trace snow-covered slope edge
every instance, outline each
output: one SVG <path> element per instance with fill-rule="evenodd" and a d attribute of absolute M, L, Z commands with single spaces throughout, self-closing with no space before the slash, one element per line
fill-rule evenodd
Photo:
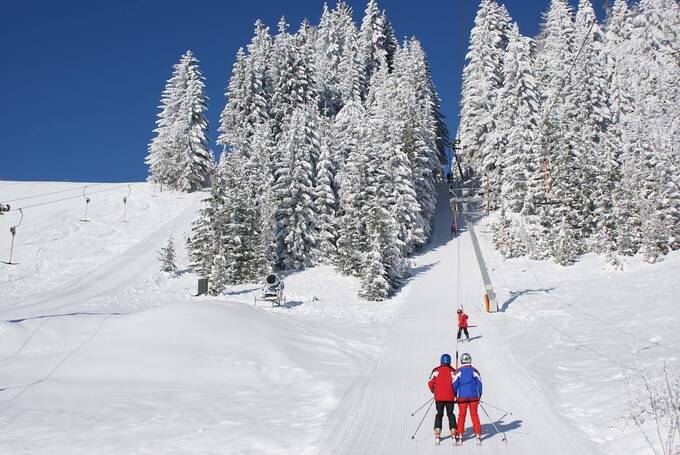
<path fill-rule="evenodd" d="M 673 252 L 662 262 L 652 265 L 643 262 L 638 258 L 628 259 L 624 271 L 612 270 L 604 258 L 591 254 L 584 257 L 573 266 L 565 267 L 549 262 L 524 259 L 505 260 L 491 245 L 487 220 L 480 224 L 480 238 L 502 312 L 487 319 L 493 330 L 502 336 L 505 345 L 535 384 L 558 410 L 587 436 L 601 446 L 603 453 L 647 454 L 650 450 L 639 431 L 626 418 L 628 398 L 646 400 L 639 386 L 639 367 L 652 379 L 663 360 L 677 366 L 680 359 L 680 313 L 677 304 L 680 293 L 680 252 Z M 646 428 L 650 435 L 655 434 L 649 419 Z M 516 403 L 502 403 L 511 410 Z"/>

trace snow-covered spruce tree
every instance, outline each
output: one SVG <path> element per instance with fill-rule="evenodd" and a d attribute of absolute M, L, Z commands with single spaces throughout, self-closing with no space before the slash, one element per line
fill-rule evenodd
<path fill-rule="evenodd" d="M 634 110 L 632 79 L 633 68 L 628 63 L 630 50 L 631 16 L 626 0 L 615 0 L 607 18 L 605 26 L 605 50 L 608 78 L 609 103 L 611 114 L 611 121 L 607 131 L 607 138 L 619 152 L 619 184 L 614 186 L 612 194 L 612 207 L 611 214 L 614 224 L 615 249 L 618 254 L 631 255 L 636 253 L 640 244 L 640 232 L 641 220 L 634 202 L 636 189 L 635 184 L 628 179 L 626 170 L 633 162 L 631 128 Z"/>
<path fill-rule="evenodd" d="M 572 115 L 581 107 L 572 104 L 574 98 L 569 97 L 571 80 L 568 76 L 568 70 L 574 56 L 573 49 L 575 31 L 571 8 L 565 0 L 552 0 L 548 11 L 545 15 L 538 41 L 535 70 L 543 100 L 542 118 L 545 124 L 540 138 L 536 141 L 541 147 L 543 164 L 547 164 L 550 178 L 548 182 L 550 191 L 544 197 L 551 202 L 558 202 L 553 205 L 539 205 L 538 210 L 542 228 L 542 235 L 537 240 L 533 257 L 553 256 L 558 263 L 565 265 L 574 262 L 582 250 L 580 242 L 583 225 L 582 213 L 583 199 L 580 192 L 583 188 L 582 173 L 579 168 L 579 159 L 574 148 L 575 140 Z M 558 90 L 564 86 L 558 98 Z"/>
<path fill-rule="evenodd" d="M 225 150 L 237 149 L 248 155 L 252 137 L 257 126 L 268 121 L 270 116 L 269 107 L 272 87 L 268 68 L 272 44 L 268 29 L 259 19 L 255 24 L 255 30 L 254 35 L 248 47 L 248 55 L 239 49 L 233 68 L 226 94 L 228 101 L 220 117 L 219 137 L 216 142 L 223 146 Z"/>
<path fill-rule="evenodd" d="M 672 52 L 680 47 L 680 39 L 677 25 L 680 21 L 680 7 L 677 3 L 664 0 L 642 0 L 632 23 L 629 65 L 636 65 L 633 75 L 633 94 L 635 110 L 632 123 L 635 132 L 632 142 L 634 165 L 626 168 L 639 170 L 644 173 L 636 178 L 637 182 L 643 182 L 644 194 L 638 205 L 641 216 L 642 253 L 646 260 L 653 262 L 659 260 L 670 247 L 678 248 L 677 236 L 680 223 L 678 216 L 679 194 L 677 187 L 678 179 L 677 163 L 680 152 L 677 138 L 680 119 L 680 89 L 677 83 L 677 63 Z"/>
<path fill-rule="evenodd" d="M 404 124 L 404 119 L 399 117 L 398 102 L 397 104 L 399 88 L 396 76 L 388 73 L 386 64 L 382 64 L 371 80 L 371 90 L 367 103 L 369 133 L 364 144 L 367 156 L 368 175 L 366 192 L 374 203 L 377 201 L 388 209 L 396 224 L 403 257 L 409 255 L 426 241 L 424 222 L 420 205 L 417 200 L 411 164 L 401 141 Z"/>
<path fill-rule="evenodd" d="M 346 39 L 344 51 L 341 56 L 338 69 L 339 75 L 339 79 L 338 88 L 343 106 L 350 101 L 360 101 L 364 88 L 366 85 L 361 58 L 359 36 L 353 24 L 346 31 Z"/>
<path fill-rule="evenodd" d="M 319 105 L 324 116 L 333 117 L 339 112 L 343 104 L 342 87 L 344 77 L 342 65 L 343 58 L 350 52 L 349 46 L 355 45 L 356 37 L 356 29 L 352 17 L 352 10 L 345 2 L 340 1 L 333 10 L 329 10 L 326 4 L 317 30 L 315 46 L 315 72 L 319 93 Z"/>
<path fill-rule="evenodd" d="M 187 77 L 184 93 L 181 101 L 175 128 L 176 140 L 179 146 L 179 179 L 176 183 L 176 188 L 182 191 L 196 191 L 210 186 L 210 174 L 214 164 L 212 152 L 208 149 L 208 121 L 205 115 L 208 99 L 204 92 L 205 86 L 203 77 L 198 66 L 198 60 L 188 50 L 184 57 L 187 67 Z"/>
<path fill-rule="evenodd" d="M 272 128 L 275 140 L 279 141 L 279 136 L 293 111 L 299 107 L 318 103 L 318 96 L 315 82 L 313 60 L 308 48 L 300 45 L 300 39 L 295 35 L 291 35 L 288 31 L 288 25 L 282 17 L 278 25 L 278 33 L 274 39 L 270 69 L 270 73 L 273 86 L 271 104 L 271 116 L 273 120 Z"/>
<path fill-rule="evenodd" d="M 400 141 L 403 152 L 407 155 L 411 168 L 412 178 L 424 223 L 423 228 L 425 237 L 429 237 L 436 204 L 436 194 L 435 179 L 441 169 L 439 160 L 437 119 L 438 107 L 436 99 L 437 95 L 432 90 L 429 80 L 429 73 L 424 53 L 417 40 L 413 39 L 404 43 L 404 46 L 397 51 L 394 62 L 394 75 L 397 85 L 397 95 L 395 99 L 396 118 L 401 119 Z"/>
<path fill-rule="evenodd" d="M 174 242 L 173 236 L 171 234 L 164 247 L 162 247 L 158 254 L 158 258 L 161 263 L 161 271 L 163 272 L 175 274 L 177 272 L 176 257 Z"/>
<path fill-rule="evenodd" d="M 382 205 L 374 204 L 369 208 L 366 222 L 368 251 L 363 254 L 364 263 L 361 284 L 360 296 L 368 300 L 385 300 L 392 292 L 403 284 L 403 280 L 406 274 L 406 266 L 402 251 L 401 242 L 397 236 L 398 228 L 392 213 Z"/>
<path fill-rule="evenodd" d="M 337 116 L 335 121 L 338 152 L 341 167 L 339 197 L 340 201 L 339 237 L 337 243 L 338 256 L 337 265 L 341 272 L 351 275 L 360 276 L 363 268 L 363 260 L 361 252 L 366 250 L 366 240 L 365 217 L 369 196 L 366 191 L 367 167 L 367 158 L 364 147 L 367 140 L 366 113 L 364 108 L 359 99 L 355 98 L 346 103 Z"/>
<path fill-rule="evenodd" d="M 498 144 L 492 143 L 489 133 L 495 129 L 495 120 L 493 116 L 498 91 L 502 85 L 502 64 L 506 46 L 509 26 L 509 16 L 505 8 L 490 0 L 482 0 L 475 19 L 475 24 L 471 32 L 469 49 L 466 58 L 467 62 L 464 69 L 462 86 L 459 136 L 462 148 L 460 155 L 467 166 L 472 168 L 474 172 L 485 177 L 496 187 L 501 179 L 497 174 Z"/>
<path fill-rule="evenodd" d="M 156 123 L 155 135 L 148 147 L 148 155 L 145 160 L 149 168 L 149 181 L 170 186 L 177 180 L 178 170 L 176 158 L 178 154 L 174 133 L 174 125 L 178 116 L 179 104 L 183 82 L 186 78 L 186 66 L 181 61 L 174 65 L 171 78 L 167 81 L 161 97 L 160 111 Z"/>
<path fill-rule="evenodd" d="M 360 58 L 363 67 L 362 69 L 364 86 L 361 94 L 366 97 L 369 90 L 369 84 L 374 74 L 378 69 L 382 63 L 391 64 L 397 45 L 394 41 L 394 34 L 391 26 L 387 21 L 386 16 L 380 11 L 376 0 L 369 0 L 361 24 L 359 34 L 359 46 Z"/>
<path fill-rule="evenodd" d="M 274 179 L 271 161 L 273 159 L 272 152 L 274 148 L 270 124 L 266 123 L 258 127 L 253 138 L 252 152 L 248 164 L 247 174 L 248 178 L 248 191 L 249 199 L 255 201 L 257 210 L 256 217 L 256 226 L 251 234 L 254 238 L 254 248 L 252 269 L 256 279 L 269 273 L 276 263 L 275 252 L 276 243 L 274 238 L 275 232 L 275 208 L 273 202 L 273 192 L 272 187 Z"/>
<path fill-rule="evenodd" d="M 322 118 L 320 126 L 320 151 L 316 166 L 314 186 L 315 209 L 317 214 L 317 231 L 316 236 L 318 240 L 317 247 L 319 261 L 329 263 L 334 260 L 337 252 L 337 245 L 338 232 L 337 217 L 339 205 L 338 196 L 338 184 L 337 180 L 338 166 L 333 152 L 334 138 L 333 120 Z"/>
<path fill-rule="evenodd" d="M 515 23 L 509 32 L 509 40 L 503 63 L 503 77 L 504 83 L 498 95 L 498 102 L 495 108 L 496 130 L 492 133 L 499 136 L 499 141 L 502 145 L 500 161 L 503 171 L 503 178 L 500 195 L 500 214 L 494 229 L 494 243 L 504 256 L 511 257 L 523 255 L 528 252 L 527 235 L 521 216 L 525 218 L 528 223 L 534 220 L 530 216 L 535 214 L 534 199 L 542 192 L 540 176 L 539 157 L 536 147 L 530 147 L 538 126 L 540 109 L 540 98 L 536 81 L 533 74 L 533 64 L 530 40 L 520 35 L 518 27 Z"/>
<path fill-rule="evenodd" d="M 226 277 L 227 279 L 226 266 L 227 268 L 226 261 L 221 249 L 218 245 L 217 252 L 214 257 L 210 275 L 208 281 L 208 291 L 210 295 L 216 296 L 220 294 L 225 290 L 227 284 Z"/>
<path fill-rule="evenodd" d="M 193 191 L 203 189 L 210 185 L 210 174 L 213 163 L 212 153 L 208 150 L 208 122 L 205 116 L 207 108 L 207 98 L 204 94 L 204 79 L 198 66 L 198 61 L 193 55 L 191 51 L 187 51 L 174 67 L 173 75 L 166 85 L 161 102 L 161 110 L 155 131 L 156 135 L 149 147 L 149 155 L 146 160 L 150 167 L 150 180 L 168 185 L 172 188 L 183 191 Z"/>
<path fill-rule="evenodd" d="M 216 249 L 218 236 L 216 231 L 219 227 L 216 221 L 216 214 L 224 203 L 224 187 L 219 166 L 213 169 L 211 180 L 212 183 L 209 196 L 202 201 L 203 205 L 199 212 L 198 217 L 192 223 L 192 232 L 187 244 L 187 249 L 191 263 L 190 264 L 191 268 L 198 274 L 205 277 L 209 276 L 211 270 Z"/>
<path fill-rule="evenodd" d="M 314 155 L 318 152 L 319 146 L 318 132 L 321 120 L 315 102 L 310 104 L 298 106 L 289 117 L 284 127 L 277 145 L 278 153 L 281 158 L 281 165 L 276 169 L 275 182 L 273 188 L 273 199 L 276 209 L 278 252 L 279 267 L 286 269 L 298 269 L 313 265 L 316 259 L 313 255 L 317 242 L 315 227 L 317 223 L 317 215 L 314 203 Z"/>
<path fill-rule="evenodd" d="M 620 143 L 617 137 L 609 131 L 612 121 L 610 106 L 609 78 L 604 35 L 596 19 L 595 13 L 589 0 L 580 0 L 575 22 L 576 34 L 576 42 L 583 46 L 582 52 L 573 67 L 569 95 L 574 105 L 581 108 L 572 115 L 574 122 L 573 127 L 576 139 L 575 147 L 586 184 L 582 192 L 585 204 L 582 211 L 584 225 L 581 233 L 582 237 L 591 237 L 589 249 L 599 253 L 611 255 L 616 251 L 616 222 L 613 211 L 614 197 L 614 190 L 618 187 L 620 179 Z"/>

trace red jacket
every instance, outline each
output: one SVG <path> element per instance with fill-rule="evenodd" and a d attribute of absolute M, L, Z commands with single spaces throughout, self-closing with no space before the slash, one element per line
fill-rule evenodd
<path fill-rule="evenodd" d="M 468 326 L 468 315 L 464 313 L 462 313 L 458 315 L 458 327 L 461 328 L 467 328 Z"/>
<path fill-rule="evenodd" d="M 433 369 L 430 378 L 428 382 L 428 386 L 431 392 L 434 393 L 434 397 L 435 401 L 454 401 L 455 399 L 453 388 L 453 377 L 457 371 L 454 368 L 448 365 L 442 365 Z"/>

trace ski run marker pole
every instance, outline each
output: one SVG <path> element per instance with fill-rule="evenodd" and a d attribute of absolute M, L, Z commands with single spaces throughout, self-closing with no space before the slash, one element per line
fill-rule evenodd
<path fill-rule="evenodd" d="M 494 428 L 497 434 L 501 434 L 502 436 L 502 441 L 504 441 L 507 445 L 507 440 L 505 434 L 500 432 L 494 421 L 493 421 L 481 402 L 480 400 L 480 406 L 487 417 Z"/>
<path fill-rule="evenodd" d="M 431 401 L 435 399 L 433 398 L 435 397 L 431 398 L 418 408 L 418 409 L 411 413 L 411 416 L 413 416 L 417 413 L 423 408 Z"/>
<path fill-rule="evenodd" d="M 415 435 L 416 435 L 429 412 L 429 411 L 431 408 L 434 401 L 435 400 L 432 400 L 429 405 L 426 411 L 412 436 L 411 437 L 412 440 L 415 439 Z"/>

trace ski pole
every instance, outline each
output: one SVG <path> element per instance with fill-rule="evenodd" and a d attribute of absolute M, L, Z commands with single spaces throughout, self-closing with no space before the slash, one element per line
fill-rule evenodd
<path fill-rule="evenodd" d="M 429 405 L 426 411 L 417 427 L 415 431 L 411 437 L 412 441 L 414 439 L 416 434 L 419 430 L 426 417 L 428 414 L 434 400 L 432 400 Z"/>
<path fill-rule="evenodd" d="M 502 411 L 508 414 L 508 415 L 512 415 L 512 412 L 508 410 L 491 404 L 485 401 L 481 401 L 480 399 L 480 402 L 497 410 Z"/>
<path fill-rule="evenodd" d="M 494 421 L 493 421 L 481 402 L 480 400 L 480 406 L 487 417 L 494 428 L 497 434 L 501 434 L 502 436 L 502 441 L 504 441 L 507 445 L 507 440 L 505 434 L 500 432 Z"/>
<path fill-rule="evenodd" d="M 427 401 L 417 409 L 413 412 L 412 411 L 411 416 L 413 416 L 417 413 L 423 408 L 431 401 L 435 398 L 431 398 Z"/>

